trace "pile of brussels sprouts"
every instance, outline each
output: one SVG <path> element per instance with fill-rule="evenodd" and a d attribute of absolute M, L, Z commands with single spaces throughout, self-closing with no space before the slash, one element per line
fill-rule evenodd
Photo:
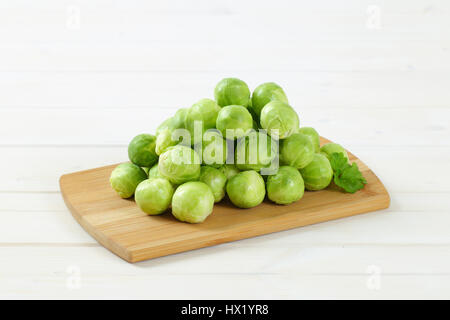
<path fill-rule="evenodd" d="M 120 164 L 113 171 L 110 178 L 111 187 L 123 198 L 134 197 L 139 208 L 149 215 L 158 215 L 171 208 L 172 215 L 178 220 L 191 223 L 201 223 L 213 212 L 213 205 L 226 197 L 238 208 L 250 208 L 260 205 L 266 197 L 276 204 L 286 205 L 298 201 L 303 197 L 305 189 L 311 191 L 323 190 L 333 182 L 344 191 L 353 193 L 362 188 L 366 182 L 355 163 L 350 165 L 346 150 L 336 143 L 330 143 L 320 147 L 319 134 L 312 127 L 299 127 L 299 116 L 289 104 L 285 93 L 280 86 L 272 82 L 259 85 L 252 94 L 245 82 L 236 78 L 225 78 L 218 83 L 214 92 L 215 99 L 202 99 L 188 108 L 180 109 L 157 128 L 155 135 L 141 134 L 132 139 L 128 148 L 128 155 L 131 162 Z"/>

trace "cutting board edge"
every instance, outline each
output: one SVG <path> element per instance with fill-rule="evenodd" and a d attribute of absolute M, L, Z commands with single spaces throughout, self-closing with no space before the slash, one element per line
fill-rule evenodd
<path fill-rule="evenodd" d="M 77 174 L 88 171 L 94 170 L 97 168 L 92 168 L 94 169 L 90 169 L 71 173 L 62 175 L 59 180 L 60 190 L 64 201 L 71 214 L 77 222 L 81 225 L 84 230 L 103 246 L 116 255 L 128 262 L 132 262 L 132 255 L 131 251 L 124 247 L 113 241 L 103 233 L 99 232 L 80 215 L 69 200 L 64 190 L 63 184 L 65 179 L 72 175 Z"/>
<path fill-rule="evenodd" d="M 353 211 L 349 210 L 345 215 L 340 214 L 330 215 L 315 216 L 313 220 L 297 219 L 287 219 L 284 221 L 278 220 L 276 226 L 271 226 L 269 231 L 259 231 L 259 228 L 252 232 L 240 232 L 240 229 L 244 230 L 252 227 L 250 223 L 244 226 L 240 226 L 234 230 L 235 236 L 230 237 L 228 231 L 221 234 L 215 234 L 212 236 L 204 236 L 209 239 L 197 238 L 195 242 L 191 240 L 188 247 L 182 247 L 178 246 L 171 250 L 169 246 L 164 245 L 153 247 L 148 247 L 144 249 L 130 250 L 131 257 L 126 261 L 133 263 L 147 260 L 170 255 L 217 245 L 251 238 L 293 229 L 348 217 L 363 214 L 374 212 L 386 209 L 390 206 L 390 198 L 388 192 L 384 192 L 372 197 L 370 202 L 373 202 L 373 206 L 367 209 L 361 209 Z M 297 212 L 291 212 L 292 216 Z M 367 204 L 367 200 L 362 202 Z"/>
<path fill-rule="evenodd" d="M 212 236 L 200 237 L 180 246 L 178 242 L 172 242 L 168 244 L 153 246 L 149 245 L 143 248 L 126 247 L 111 239 L 107 235 L 90 224 L 77 210 L 73 205 L 65 187 L 65 181 L 72 176 L 76 176 L 95 171 L 100 168 L 94 168 L 66 174 L 62 175 L 59 180 L 60 189 L 65 203 L 74 218 L 83 228 L 90 235 L 102 245 L 116 255 L 128 262 L 132 263 L 187 251 L 216 245 L 282 231 L 346 217 L 377 211 L 388 208 L 391 200 L 388 191 L 377 175 L 358 158 L 347 150 L 351 159 L 355 161 L 357 160 L 375 177 L 377 186 L 377 191 L 371 195 L 370 199 L 366 199 L 353 202 L 351 206 L 345 211 L 345 214 L 339 213 L 329 215 L 324 212 L 314 215 L 310 220 L 306 220 L 298 215 L 296 216 L 294 211 L 284 217 L 278 218 L 271 220 L 271 227 L 266 230 L 259 224 L 253 224 L 239 225 L 236 230 L 232 235 L 226 231 L 222 233 L 217 233 Z M 110 164 L 103 167 L 104 168 L 116 166 L 118 164 Z M 321 137 L 322 142 L 329 142 L 330 140 Z M 363 203 L 367 205 L 358 207 L 358 203 Z M 369 200 L 370 206 L 367 206 Z"/>
<path fill-rule="evenodd" d="M 197 249 L 208 247 L 231 242 L 283 231 L 289 230 L 301 227 L 361 214 L 373 212 L 385 209 L 390 206 L 390 196 L 385 187 L 377 177 L 378 182 L 382 188 L 380 192 L 370 198 L 370 202 L 374 202 L 371 207 L 363 210 L 359 209 L 354 211 L 349 210 L 345 215 L 339 214 L 328 216 L 315 217 L 315 221 L 311 222 L 303 219 L 289 219 L 280 224 L 280 220 L 274 229 L 273 224 L 270 231 L 262 231 L 258 229 L 254 231 L 241 232 L 237 231 L 234 236 L 230 237 L 228 233 L 216 234 L 208 239 L 199 238 L 195 241 L 191 241 L 187 247 L 176 246 L 173 250 L 166 246 L 148 247 L 144 249 L 128 249 L 121 246 L 116 242 L 112 241 L 104 234 L 94 229 L 77 211 L 72 205 L 64 191 L 63 182 L 69 175 L 81 173 L 82 171 L 63 175 L 60 179 L 60 188 L 65 203 L 74 218 L 83 228 L 88 233 L 97 241 L 116 255 L 128 262 L 133 263 Z M 252 226 L 245 225 L 244 227 L 240 226 L 239 229 L 247 229 Z M 367 203 L 367 200 L 361 202 Z M 90 171 L 91 169 L 84 171 Z"/>

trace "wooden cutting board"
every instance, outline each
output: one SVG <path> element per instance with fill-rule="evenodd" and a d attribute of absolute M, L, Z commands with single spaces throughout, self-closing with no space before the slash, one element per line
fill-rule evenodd
<path fill-rule="evenodd" d="M 157 216 L 148 216 L 140 210 L 132 199 L 122 199 L 110 188 L 109 177 L 116 164 L 109 166 L 63 175 L 60 180 L 60 188 L 66 204 L 74 217 L 88 233 L 104 246 L 128 262 L 135 262 L 204 247 L 321 222 L 387 208 L 390 203 L 390 197 L 382 183 L 368 167 L 349 152 L 350 160 L 357 163 L 368 183 L 363 189 L 353 194 L 344 193 L 331 187 L 321 191 L 307 192 L 301 200 L 291 205 L 276 205 L 266 200 L 259 206 L 249 209 L 237 209 L 227 199 L 215 205 L 213 213 L 202 224 L 190 224 L 177 221 L 170 212 Z M 321 138 L 322 144 L 330 141 Z"/>

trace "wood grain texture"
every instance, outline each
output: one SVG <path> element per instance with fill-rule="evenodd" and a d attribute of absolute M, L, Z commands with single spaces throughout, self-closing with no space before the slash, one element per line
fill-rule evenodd
<path fill-rule="evenodd" d="M 317 192 L 306 192 L 302 200 L 287 206 L 280 206 L 266 201 L 254 208 L 244 210 L 236 208 L 227 200 L 215 205 L 214 211 L 203 224 L 189 224 L 179 222 L 169 213 L 158 216 L 148 216 L 139 209 L 133 200 L 125 200 L 118 197 L 109 185 L 109 177 L 115 165 L 109 166 L 63 175 L 60 180 L 61 191 L 67 205 L 75 219 L 101 244 L 128 262 L 135 262 L 232 241 L 307 225 L 386 208 L 390 205 L 390 197 L 382 183 L 368 167 L 349 152 L 350 160 L 357 162 L 368 183 L 364 189 L 354 194 L 347 194 L 331 188 Z M 322 143 L 329 141 L 322 138 Z"/>
<path fill-rule="evenodd" d="M 450 0 L 339 1 L 327 0 L 310 1 L 280 0 L 275 7 L 271 0 L 225 1 L 213 0 L 173 1 L 139 0 L 116 2 L 101 0 L 17 0 L 0 2 L 0 87 L 0 165 L 3 169 L 0 196 L 0 298 L 117 299 L 363 299 L 450 298 L 450 183 L 450 143 L 444 137 L 449 136 L 450 92 L 447 87 L 450 79 Z M 389 209 L 289 230 L 132 264 L 125 263 L 99 245 L 70 215 L 59 192 L 58 178 L 64 174 L 126 161 L 125 146 L 136 132 L 153 132 L 157 124 L 180 107 L 188 107 L 200 98 L 210 97 L 218 79 L 232 76 L 242 78 L 252 89 L 261 82 L 274 81 L 284 88 L 303 125 L 315 127 L 323 136 L 331 137 L 356 154 L 377 174 L 389 191 L 392 200 Z M 374 5 L 380 8 L 381 29 L 366 27 Z M 80 268 L 81 288 L 67 287 L 73 265 Z M 77 9 L 80 14 L 80 29 L 67 26 Z M 380 277 L 380 287 L 368 286 L 375 275 Z"/>

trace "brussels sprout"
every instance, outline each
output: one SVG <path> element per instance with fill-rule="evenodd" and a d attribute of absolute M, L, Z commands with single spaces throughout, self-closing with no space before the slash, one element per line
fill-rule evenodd
<path fill-rule="evenodd" d="M 188 147 L 180 145 L 171 147 L 159 157 L 158 169 L 161 176 L 167 179 L 174 184 L 181 184 L 190 181 L 198 180 L 200 173 L 200 160 L 198 154 L 192 149 Z"/>
<path fill-rule="evenodd" d="M 148 173 L 148 177 L 149 179 L 158 178 L 163 178 L 159 172 L 158 165 L 158 163 L 151 168 L 150 169 Z"/>
<path fill-rule="evenodd" d="M 230 140 L 240 138 L 247 134 L 253 127 L 253 120 L 251 115 L 245 107 L 237 105 L 228 105 L 230 106 L 223 107 L 220 111 L 217 118 L 216 125 L 217 129 L 221 132 L 224 137 Z M 233 137 L 227 136 L 227 129 L 233 135 Z"/>
<path fill-rule="evenodd" d="M 131 162 L 141 167 L 150 167 L 158 161 L 158 157 L 155 151 L 156 143 L 156 137 L 152 135 L 148 134 L 140 134 L 132 139 L 128 147 L 128 155 Z"/>
<path fill-rule="evenodd" d="M 212 212 L 214 204 L 214 196 L 210 188 L 203 182 L 196 181 L 194 182 L 187 182 L 178 187 L 175 192 L 172 199 L 172 213 L 176 219 L 190 223 L 202 223 Z"/>
<path fill-rule="evenodd" d="M 305 167 L 299 170 L 302 176 L 305 184 L 305 188 L 312 191 L 316 190 L 320 190 L 326 188 L 330 183 L 332 179 L 333 175 L 333 171 L 329 161 L 326 156 L 320 153 L 315 153 L 312 161 Z"/>
<path fill-rule="evenodd" d="M 208 166 L 202 166 L 199 181 L 203 182 L 209 186 L 214 196 L 215 202 L 221 201 L 225 195 L 225 187 L 227 180 L 226 176 L 222 172 L 215 168 Z"/>
<path fill-rule="evenodd" d="M 177 129 L 184 129 L 185 127 L 187 113 L 188 109 L 184 108 L 180 108 L 170 120 L 168 124 L 160 126 L 157 131 L 156 148 L 155 147 L 156 154 L 160 155 L 170 147 L 181 143 L 185 145 L 190 145 L 191 141 L 190 142 L 188 135 L 186 141 L 183 140 L 183 135 L 175 135 Z"/>
<path fill-rule="evenodd" d="M 180 108 L 175 114 L 173 117 L 173 121 L 172 123 L 173 129 L 176 129 L 185 128 L 186 117 L 187 115 L 188 109 L 186 108 Z"/>
<path fill-rule="evenodd" d="M 148 176 L 150 168 L 148 167 L 141 167 L 142 169 L 147 175 Z"/>
<path fill-rule="evenodd" d="M 176 112 L 174 116 L 169 118 L 164 121 L 157 127 L 156 132 L 156 136 L 158 136 L 161 131 L 166 130 L 172 131 L 176 129 L 185 128 L 185 125 L 186 117 L 188 109 L 186 108 L 181 108 Z"/>
<path fill-rule="evenodd" d="M 235 153 L 235 159 L 236 167 L 240 170 L 253 170 L 258 171 L 263 168 L 270 166 L 272 161 L 278 154 L 278 146 L 272 138 L 263 132 L 258 132 L 254 131 L 238 140 Z"/>
<path fill-rule="evenodd" d="M 316 152 L 316 153 L 320 151 L 320 138 L 318 133 L 314 128 L 310 127 L 302 127 L 298 129 L 297 133 L 300 133 L 305 135 L 309 137 L 313 144 L 314 148 L 314 152 Z"/>
<path fill-rule="evenodd" d="M 155 134 L 157 137 L 159 134 L 159 133 L 165 130 L 171 130 L 175 129 L 175 122 L 173 117 L 170 117 L 162 122 L 157 128 Z"/>
<path fill-rule="evenodd" d="M 303 197 L 305 187 L 304 186 L 304 182 L 302 177 L 298 170 L 292 167 L 288 166 L 281 166 L 276 174 L 268 177 L 267 182 L 267 190 L 268 198 L 272 201 L 278 204 L 289 204 L 299 200 Z"/>
<path fill-rule="evenodd" d="M 303 168 L 309 164 L 313 160 L 314 154 L 314 148 L 313 144 L 308 136 L 299 133 L 295 133 L 286 139 L 280 141 L 280 162 L 284 165 L 288 165 L 299 169 Z"/>
<path fill-rule="evenodd" d="M 272 82 L 264 83 L 258 86 L 254 91 L 252 95 L 251 104 L 249 107 L 257 117 L 258 118 L 260 117 L 261 111 L 265 105 L 271 101 L 276 100 L 281 101 L 287 104 L 288 100 L 282 88 L 278 85 Z"/>
<path fill-rule="evenodd" d="M 272 136 L 277 136 L 281 139 L 287 138 L 298 129 L 299 125 L 299 119 L 297 114 L 293 108 L 287 104 L 281 101 L 274 100 L 265 105 L 261 112 L 260 121 L 261 127 L 265 129 Z"/>
<path fill-rule="evenodd" d="M 227 183 L 226 187 L 227 193 L 232 203 L 238 207 L 243 208 L 249 208 L 254 207 L 258 205 L 264 200 L 265 194 L 265 184 L 263 179 L 260 174 L 255 171 L 243 171 L 232 177 Z"/>
<path fill-rule="evenodd" d="M 227 142 L 223 137 L 221 133 L 215 130 L 208 130 L 204 135 L 202 146 L 202 150 L 203 164 L 209 165 L 213 166 L 218 167 L 226 163 L 228 153 Z"/>
<path fill-rule="evenodd" d="M 230 105 L 240 105 L 246 107 L 248 106 L 250 99 L 250 91 L 246 83 L 240 79 L 234 78 L 225 78 L 220 81 L 215 88 L 214 93 L 215 99 L 220 107 L 224 107 Z"/>
<path fill-rule="evenodd" d="M 134 164 L 130 163 L 124 163 L 117 166 L 112 172 L 110 178 L 110 183 L 113 189 L 118 193 L 120 197 L 125 198 L 132 197 L 139 183 L 147 179 L 147 175 L 142 168 Z"/>
<path fill-rule="evenodd" d="M 148 179 L 141 182 L 137 187 L 135 193 L 135 200 L 137 204 L 141 210 L 149 215 L 157 215 L 162 213 L 168 209 L 171 203 L 173 194 L 174 192 L 173 187 L 169 181 L 165 179 L 161 178 L 155 178 L 153 179 Z"/>
<path fill-rule="evenodd" d="M 215 128 L 216 122 L 220 108 L 214 100 L 208 99 L 203 99 L 192 105 L 188 110 L 186 116 L 186 129 L 190 131 L 192 145 L 196 141 L 200 142 L 202 138 L 205 131 L 209 129 Z M 198 133 L 194 129 L 195 125 L 198 121 L 200 125 Z M 195 141 L 193 140 L 198 139 Z"/>
<path fill-rule="evenodd" d="M 155 151 L 157 155 L 160 155 L 168 149 L 169 147 L 174 146 L 178 144 L 178 141 L 172 139 L 172 133 L 173 132 L 168 129 L 167 129 L 160 131 L 156 139 L 156 144 Z"/>
<path fill-rule="evenodd" d="M 227 180 L 229 180 L 240 172 L 235 165 L 229 164 L 225 164 L 218 169 L 226 176 Z"/>
<path fill-rule="evenodd" d="M 349 160 L 348 155 L 346 151 L 341 145 L 334 143 L 327 143 L 320 148 L 320 153 L 324 154 L 330 161 L 330 157 L 332 153 L 342 153 L 347 160 L 348 161 Z"/>

